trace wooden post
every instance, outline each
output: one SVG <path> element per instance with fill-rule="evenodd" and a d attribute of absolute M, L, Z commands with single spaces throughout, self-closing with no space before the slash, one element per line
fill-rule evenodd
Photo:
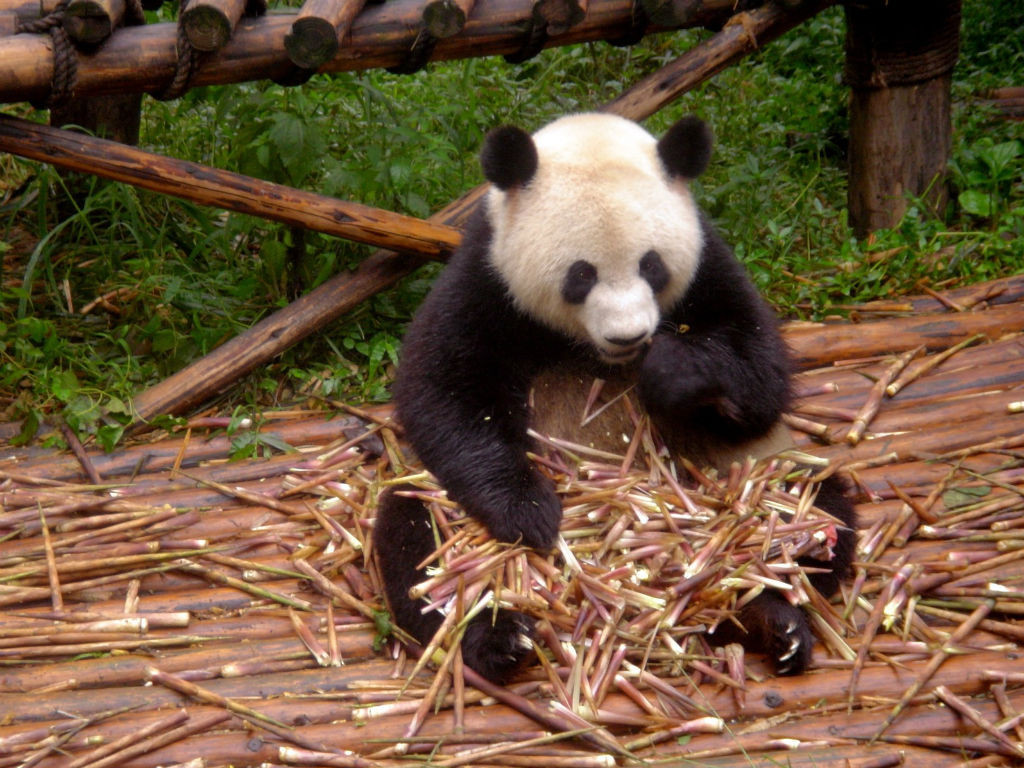
<path fill-rule="evenodd" d="M 945 172 L 951 141 L 950 104 L 951 73 L 958 56 L 961 0 L 873 0 L 867 3 L 847 5 L 846 77 L 851 87 L 848 202 L 850 222 L 857 236 L 898 224 L 906 210 L 909 196 L 923 196 L 934 209 L 941 209 L 947 198 Z"/>

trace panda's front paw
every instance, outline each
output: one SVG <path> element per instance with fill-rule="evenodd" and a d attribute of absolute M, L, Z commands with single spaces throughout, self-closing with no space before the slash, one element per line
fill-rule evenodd
<path fill-rule="evenodd" d="M 487 516 L 484 520 L 492 536 L 500 541 L 512 543 L 517 542 L 534 549 L 545 550 L 552 546 L 557 536 L 562 517 L 562 505 L 549 482 L 538 474 L 533 474 L 526 488 L 517 488 L 505 503 L 498 506 L 502 513 Z"/>
<path fill-rule="evenodd" d="M 765 654 L 772 659 L 777 673 L 781 675 L 794 675 L 803 672 L 811 662 L 814 639 L 806 616 L 801 609 L 792 605 L 776 593 L 766 592 L 758 596 L 740 611 L 737 617 L 744 631 L 737 630 L 734 625 L 722 625 L 712 638 L 713 643 L 739 642 L 750 651 Z"/>
<path fill-rule="evenodd" d="M 461 643 L 464 663 L 475 671 L 494 683 L 503 684 L 509 681 L 525 664 L 533 654 L 534 623 L 522 613 L 500 608 L 496 614 L 487 609 L 474 618 L 467 627 Z"/>
<path fill-rule="evenodd" d="M 647 409 L 664 415 L 681 414 L 701 406 L 712 404 L 724 399 L 720 376 L 713 375 L 697 348 L 682 343 L 673 337 L 661 334 L 655 336 L 642 362 L 638 384 L 639 394 Z"/>

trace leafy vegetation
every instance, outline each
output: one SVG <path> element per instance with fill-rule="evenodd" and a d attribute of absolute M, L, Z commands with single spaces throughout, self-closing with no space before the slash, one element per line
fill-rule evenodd
<path fill-rule="evenodd" d="M 841 81 L 844 25 L 840 8 L 829 11 L 687 95 L 647 122 L 656 133 L 687 111 L 701 114 L 717 131 L 717 155 L 698 188 L 699 198 L 780 312 L 790 317 L 822 317 L 852 303 L 1018 272 L 1024 265 L 1024 129 L 985 106 L 982 97 L 991 87 L 1017 85 L 1024 66 L 1024 10 L 1016 0 L 965 0 L 962 55 L 955 77 L 950 203 L 938 218 L 913 201 L 900 225 L 859 242 L 852 236 L 845 217 L 846 88 Z M 25 419 L 25 435 L 50 414 L 109 448 L 121 437 L 132 395 L 182 367 L 310 288 L 365 258 L 369 249 L 310 232 L 205 208 L 95 179 L 66 179 L 47 166 L 3 156 L 0 186 L 0 421 Z M 173 103 L 145 99 L 141 145 L 150 150 L 423 217 L 480 182 L 475 153 L 487 128 L 508 121 L 531 129 L 565 112 L 597 107 L 700 40 L 706 32 L 652 36 L 630 49 L 594 43 L 550 50 L 518 67 L 496 58 L 437 64 L 412 77 L 377 71 L 316 77 L 299 89 L 261 83 L 195 89 Z M 430 265 L 238 384 L 214 407 L 237 416 L 279 406 L 336 398 L 357 402 L 384 401 L 404 325 L 438 268 Z M 240 455 L 274 447 L 239 438 Z M 44 120 L 24 106 L 4 110 Z"/>

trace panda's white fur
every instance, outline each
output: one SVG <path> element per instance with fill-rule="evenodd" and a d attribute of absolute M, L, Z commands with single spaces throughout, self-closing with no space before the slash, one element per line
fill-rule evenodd
<path fill-rule="evenodd" d="M 492 231 L 491 261 L 508 285 L 512 296 L 523 312 L 579 341 L 590 342 L 609 363 L 631 359 L 655 331 L 662 315 L 684 295 L 697 269 L 704 238 L 686 179 L 669 177 L 657 153 L 657 141 L 637 123 L 609 114 L 581 114 L 560 118 L 533 135 L 538 157 L 538 169 L 526 187 L 503 190 L 495 186 L 489 190 L 487 204 Z M 559 293 L 565 271 L 577 260 L 585 260 L 598 269 L 598 281 L 582 304 L 568 304 Z M 636 267 L 648 251 L 658 252 L 670 275 L 669 284 L 656 296 Z M 626 348 L 610 339 L 633 340 Z"/>

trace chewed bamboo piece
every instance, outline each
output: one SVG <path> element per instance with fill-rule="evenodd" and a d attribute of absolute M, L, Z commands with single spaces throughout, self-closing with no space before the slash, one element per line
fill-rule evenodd
<path fill-rule="evenodd" d="M 617 457 L 587 457 L 585 449 L 560 442 L 562 449 L 538 458 L 538 465 L 553 478 L 564 506 L 561 534 L 554 552 L 542 553 L 494 541 L 480 524 L 450 503 L 429 477 L 419 474 L 406 478 L 415 490 L 403 491 L 424 501 L 432 513 L 440 546 L 424 563 L 429 577 L 409 591 L 424 602 L 424 610 L 440 609 L 449 617 L 509 608 L 529 614 L 544 628 L 536 642 L 561 707 L 594 723 L 614 724 L 601 705 L 612 690 L 640 697 L 649 718 L 677 717 L 681 710 L 693 715 L 699 708 L 675 690 L 665 691 L 656 682 L 690 672 L 743 690 L 742 655 L 720 669 L 721 660 L 704 641 L 704 634 L 732 618 L 738 608 L 767 588 L 781 591 L 793 604 L 827 605 L 824 600 L 810 601 L 810 586 L 796 559 L 809 554 L 827 558 L 838 522 L 813 506 L 814 487 L 808 471 L 787 461 L 745 462 L 722 478 L 696 471 L 700 483 L 687 488 L 661 456 L 640 466 Z M 439 632 L 425 656 L 446 645 L 445 632 Z M 650 434 L 633 443 L 658 445 Z M 476 596 L 470 605 L 459 602 L 466 595 Z"/>

